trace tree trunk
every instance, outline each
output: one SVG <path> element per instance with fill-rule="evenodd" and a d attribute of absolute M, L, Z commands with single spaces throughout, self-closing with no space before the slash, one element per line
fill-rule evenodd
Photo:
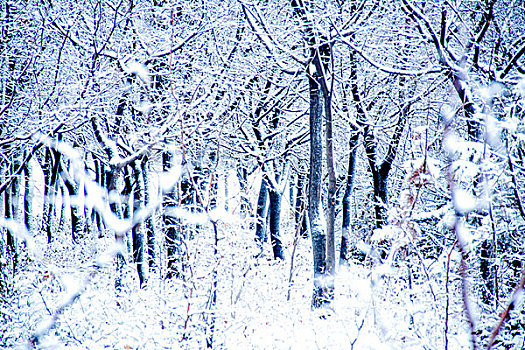
<path fill-rule="evenodd" d="M 20 217 L 20 204 L 19 197 L 21 192 L 20 187 L 21 183 L 20 176 L 16 176 L 12 182 L 11 186 L 12 190 L 11 194 L 12 198 L 12 216 L 14 220 L 18 222 Z M 17 173 L 21 165 L 21 161 L 18 158 L 13 161 L 13 173 Z"/>
<path fill-rule="evenodd" d="M 52 240 L 54 238 L 50 235 L 51 231 L 48 229 L 49 221 L 47 221 L 47 215 L 49 211 L 50 201 L 49 195 L 50 191 L 51 175 L 51 150 L 48 148 L 46 148 L 45 152 L 41 166 L 43 172 L 44 180 L 44 190 L 42 222 L 41 227 L 42 231 L 47 233 L 47 240 L 49 244 Z"/>
<path fill-rule="evenodd" d="M 327 270 L 326 272 L 329 276 L 335 274 L 336 258 L 335 235 L 335 225 L 336 187 L 336 179 L 334 166 L 333 147 L 332 117 L 331 100 L 331 92 L 325 84 L 321 84 L 323 93 L 324 107 L 324 111 L 326 123 L 325 130 L 325 140 L 326 162 L 328 177 L 327 213 L 327 244 L 326 248 L 327 252 L 326 260 Z M 329 58 L 331 56 L 330 49 L 330 45 L 324 44 L 319 49 L 319 54 Z M 325 65 L 325 73 L 327 67 Z"/>
<path fill-rule="evenodd" d="M 164 195 L 163 202 L 163 220 L 166 237 L 167 255 L 167 278 L 180 277 L 182 273 L 180 266 L 181 262 L 180 245 L 180 241 L 179 226 L 177 220 L 173 215 L 172 211 L 176 208 L 176 188 L 174 188 Z M 173 156 L 169 151 L 163 152 L 163 169 L 164 173 L 168 173 L 173 165 Z"/>
<path fill-rule="evenodd" d="M 156 232 L 153 219 L 153 213 L 148 216 L 145 222 L 145 226 L 147 241 L 147 247 L 148 265 L 151 270 L 156 266 L 155 258 L 156 260 L 156 251 L 155 246 Z M 148 171 L 148 157 L 143 157 L 141 164 L 141 168 L 143 179 L 145 192 L 144 195 L 144 204 L 147 209 L 151 205 L 151 185 L 149 176 Z"/>
<path fill-rule="evenodd" d="M 79 192 L 79 186 L 70 176 L 63 162 L 60 162 L 61 172 L 62 178 L 67 189 L 69 197 L 71 220 L 72 238 L 74 242 L 79 243 L 84 236 L 83 210 L 81 209 L 81 205 L 78 200 Z"/>
<path fill-rule="evenodd" d="M 387 224 L 388 192 L 388 177 L 389 171 L 385 171 L 383 167 L 379 168 L 374 164 L 372 169 L 374 193 L 375 205 L 374 205 L 376 224 L 376 228 L 380 228 Z"/>
<path fill-rule="evenodd" d="M 263 174 L 260 187 L 257 204 L 256 213 L 256 232 L 255 230 L 256 241 L 262 253 L 263 245 L 267 239 L 266 223 L 266 219 L 268 208 L 268 181 L 265 174 Z"/>
<path fill-rule="evenodd" d="M 32 224 L 33 198 L 32 170 L 31 162 L 26 162 L 24 169 L 24 222 L 29 233 L 31 237 L 33 228 Z"/>
<path fill-rule="evenodd" d="M 65 214 L 67 210 L 67 208 L 66 199 L 65 201 L 67 190 L 63 180 L 59 185 L 61 196 L 61 212 L 60 214 L 58 227 L 62 228 L 65 226 L 66 222 Z"/>
<path fill-rule="evenodd" d="M 349 154 L 348 167 L 346 177 L 346 185 L 342 203 L 342 234 L 340 252 L 341 259 L 346 261 L 350 258 L 349 251 L 350 248 L 349 243 L 351 227 L 351 218 L 350 207 L 351 195 L 353 191 L 354 175 L 355 169 L 356 153 L 358 144 L 359 134 L 357 127 L 351 123 L 351 133 L 349 141 Z"/>
<path fill-rule="evenodd" d="M 251 213 L 252 209 L 250 201 L 247 194 L 248 190 L 248 171 L 245 167 L 241 166 L 237 168 L 237 176 L 239 181 L 240 187 L 240 217 L 243 219 L 247 217 Z"/>
<path fill-rule="evenodd" d="M 140 286 L 142 288 L 146 280 L 144 262 L 144 235 L 141 229 L 142 225 L 142 222 L 134 222 L 132 230 L 133 252 L 133 261 L 136 263 Z M 137 220 L 137 214 L 141 215 L 140 213 L 144 208 L 144 196 L 145 191 L 144 178 L 142 173 L 142 169 L 139 163 L 139 160 L 135 160 L 132 164 L 134 184 L 133 211 L 133 221 Z"/>
<path fill-rule="evenodd" d="M 314 269 L 314 287 L 312 305 L 314 308 L 318 308 L 330 302 L 333 298 L 333 284 L 327 276 L 326 255 L 326 234 L 324 230 L 321 208 L 321 193 L 322 171 L 323 136 L 322 132 L 323 118 L 322 109 L 323 109 L 321 93 L 318 82 L 319 77 L 316 72 L 310 72 L 311 76 L 309 79 L 310 103 L 310 166 L 309 189 L 309 217 L 312 242 Z"/>
<path fill-rule="evenodd" d="M 280 222 L 281 208 L 282 194 L 278 192 L 278 190 L 273 188 L 268 191 L 269 195 L 269 203 L 270 203 L 268 212 L 269 218 L 269 228 L 271 240 L 274 259 L 278 258 L 284 260 L 284 255 L 281 238 L 280 237 Z"/>
<path fill-rule="evenodd" d="M 51 151 L 53 164 L 50 175 L 49 179 L 48 188 L 48 203 L 47 212 L 43 213 L 44 219 L 47 223 L 47 231 L 48 241 L 51 241 L 53 235 L 52 231 L 56 230 L 56 209 L 57 187 L 57 182 L 59 170 L 61 155 L 54 147 Z M 62 139 L 62 134 L 59 134 L 58 139 L 59 143 Z"/>
<path fill-rule="evenodd" d="M 82 190 L 84 198 L 84 211 L 83 215 L 84 219 L 84 236 L 91 237 L 95 230 L 93 217 L 93 208 L 89 206 L 87 202 L 88 194 L 87 183 L 95 180 L 93 176 L 94 175 L 92 169 L 88 170 L 86 169 L 86 177 L 82 184 Z M 87 167 L 90 162 L 90 153 L 86 152 L 84 155 L 84 162 Z"/>
<path fill-rule="evenodd" d="M 105 182 L 107 186 L 107 190 L 109 199 L 109 205 L 111 210 L 119 220 L 123 218 L 119 196 L 117 189 L 117 181 L 119 174 L 119 168 L 110 164 L 109 170 L 106 169 L 106 178 Z M 119 249 L 116 254 L 116 269 L 115 288 L 119 293 L 122 288 L 122 276 L 125 259 L 123 252 L 124 247 L 125 249 L 124 235 L 120 233 L 115 233 L 115 241 Z"/>
<path fill-rule="evenodd" d="M 207 210 L 211 210 L 216 209 L 217 205 L 218 185 L 217 177 L 216 168 L 218 164 L 219 155 L 218 150 L 215 152 L 211 152 L 209 155 L 209 161 L 212 166 L 208 167 L 207 175 L 210 180 L 208 192 L 209 196 L 208 201 Z M 225 185 L 227 188 L 227 181 L 225 181 Z M 202 173 L 203 178 L 205 173 Z M 200 203 L 203 205 L 204 207 L 204 203 Z"/>
<path fill-rule="evenodd" d="M 381 164 L 377 158 L 377 141 L 370 129 L 370 125 L 365 125 L 363 136 L 366 153 L 373 179 L 375 210 L 376 228 L 380 228 L 387 224 L 388 194 L 388 177 L 397 153 L 398 147 L 408 116 L 410 105 L 404 102 L 405 77 L 400 77 L 400 104 L 399 117 L 386 152 L 385 158 Z"/>
<path fill-rule="evenodd" d="M 133 208 L 130 204 L 131 195 L 133 191 L 133 187 L 131 183 L 131 175 L 128 167 L 124 167 L 124 187 L 120 195 L 121 195 L 120 199 L 122 210 L 123 219 L 129 220 L 133 214 L 131 209 Z M 129 239 L 129 234 L 126 234 L 126 237 L 125 237 L 127 249 L 128 254 L 133 251 L 132 244 L 132 240 Z"/>
<path fill-rule="evenodd" d="M 7 233 L 6 247 L 8 264 L 11 263 L 10 267 L 13 274 L 16 270 L 18 261 L 18 256 L 17 243 L 15 233 L 8 228 Z M 13 209 L 13 201 L 12 186 L 9 186 L 4 192 L 4 215 L 6 220 L 14 220 Z"/>
<path fill-rule="evenodd" d="M 105 173 L 104 167 L 101 161 L 95 158 L 94 160 L 95 174 L 95 181 L 101 188 L 105 188 L 104 178 L 103 174 Z M 93 221 L 95 222 L 98 233 L 99 238 L 104 238 L 104 224 L 100 214 L 94 209 L 93 213 Z"/>

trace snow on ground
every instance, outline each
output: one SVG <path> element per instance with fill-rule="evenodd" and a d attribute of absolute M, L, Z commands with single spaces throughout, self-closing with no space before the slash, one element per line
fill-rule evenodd
<path fill-rule="evenodd" d="M 415 265 L 410 289 L 407 264 L 401 262 L 396 266 L 352 264 L 340 266 L 336 281 L 336 297 L 329 310 L 312 311 L 310 307 L 312 289 L 311 248 L 309 239 L 300 239 L 295 258 L 292 284 L 288 284 L 290 269 L 291 229 L 284 227 L 288 255 L 286 261 L 273 261 L 268 243 L 263 257 L 253 258 L 257 251 L 252 232 L 238 223 L 219 223 L 218 260 L 213 255 L 213 229 L 202 225 L 194 239 L 188 241 L 186 281 L 162 279 L 163 270 L 151 274 L 147 288 L 139 289 L 132 263 L 125 268 L 124 290 L 118 296 L 113 287 L 114 266 L 101 268 L 81 296 L 60 316 L 56 326 L 42 340 L 41 349 L 195 349 L 204 348 L 212 317 L 207 304 L 212 286 L 213 270 L 217 270 L 217 303 L 213 344 L 217 349 L 444 349 L 445 297 L 441 261 L 426 264 L 427 274 Z M 20 292 L 12 301 L 10 311 L 14 322 L 0 327 L 0 344 L 23 346 L 38 327 L 43 327 L 71 291 L 84 280 L 93 269 L 93 262 L 111 243 L 111 238 L 90 240 L 82 246 L 53 243 L 48 250 L 43 261 L 30 263 L 29 270 L 19 274 L 14 286 Z M 468 347 L 456 277 L 451 283 L 451 304 L 449 314 L 449 350 Z"/>

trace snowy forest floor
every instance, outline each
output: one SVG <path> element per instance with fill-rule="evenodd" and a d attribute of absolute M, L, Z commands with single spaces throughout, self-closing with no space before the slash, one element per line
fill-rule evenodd
<path fill-rule="evenodd" d="M 200 226 L 193 239 L 187 241 L 186 267 L 183 279 L 164 279 L 165 268 L 150 273 L 147 285 L 140 290 L 133 263 L 125 267 L 123 292 L 116 293 L 114 288 L 115 268 L 113 262 L 97 270 L 80 296 L 59 316 L 55 326 L 42 339 L 38 348 L 47 349 L 61 348 L 84 349 L 191 349 L 206 348 L 206 338 L 214 321 L 213 348 L 218 349 L 444 349 L 447 296 L 444 283 L 447 252 L 437 261 L 420 261 L 416 256 L 389 266 L 378 262 L 352 263 L 339 267 L 336 279 L 336 296 L 330 309 L 312 311 L 310 306 L 312 291 L 312 259 L 310 239 L 300 239 L 295 256 L 292 284 L 288 284 L 293 238 L 292 227 L 283 227 L 287 256 L 285 262 L 272 260 L 268 242 L 263 257 L 253 258 L 258 251 L 251 232 L 241 222 L 219 223 L 218 252 L 215 258 L 211 225 Z M 43 237 L 35 242 L 37 249 L 45 249 L 45 255 L 38 261 L 27 261 L 12 284 L 13 296 L 4 297 L 2 314 L 9 322 L 0 324 L 0 344 L 9 347 L 26 347 L 30 336 L 46 325 L 61 304 L 68 301 L 90 277 L 95 259 L 102 260 L 107 251 L 111 251 L 112 238 L 86 240 L 83 244 L 63 243 L 70 241 L 61 232 L 47 248 Z M 461 297 L 459 277 L 455 267 L 450 274 L 449 292 L 448 349 L 469 348 L 469 341 Z M 214 319 L 209 306 L 214 271 L 217 272 L 217 305 Z"/>

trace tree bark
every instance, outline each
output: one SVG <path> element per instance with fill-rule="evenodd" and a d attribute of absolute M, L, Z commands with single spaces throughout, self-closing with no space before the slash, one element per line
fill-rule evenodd
<path fill-rule="evenodd" d="M 280 258 L 278 259 L 284 260 L 284 253 L 282 245 L 280 227 L 281 206 L 282 200 L 282 194 L 279 190 L 274 188 L 271 185 L 268 191 L 269 199 L 269 207 L 268 211 L 269 219 L 269 228 L 274 259 Z"/>
<path fill-rule="evenodd" d="M 46 148 L 45 152 L 41 166 L 43 172 L 44 180 L 44 189 L 43 208 L 42 221 L 41 228 L 44 233 L 46 231 L 48 244 L 52 241 L 53 237 L 49 234 L 52 232 L 48 229 L 49 221 L 45 220 L 49 211 L 50 201 L 49 195 L 50 191 L 51 175 L 51 150 L 48 148 Z"/>
<path fill-rule="evenodd" d="M 146 280 L 144 261 L 144 235 L 141 229 L 143 223 L 139 221 L 134 223 L 132 230 L 133 252 L 133 261 L 137 266 L 137 270 L 140 286 L 142 288 Z M 133 221 L 137 220 L 137 215 L 141 215 L 140 213 L 144 208 L 145 187 L 142 169 L 139 163 L 139 160 L 135 160 L 132 164 L 134 184 L 133 201 Z"/>
<path fill-rule="evenodd" d="M 133 214 L 132 210 L 133 208 L 130 204 L 130 199 L 133 191 L 133 187 L 131 183 L 131 178 L 132 174 L 130 174 L 129 167 L 124 167 L 124 177 L 123 175 L 124 182 L 124 187 L 119 195 L 121 195 L 120 200 L 122 209 L 122 213 L 123 219 L 127 220 L 131 219 Z M 129 237 L 127 233 L 125 238 L 128 254 L 133 251 L 132 242 Z"/>
<path fill-rule="evenodd" d="M 29 233 L 32 234 L 33 227 L 32 222 L 33 218 L 32 214 L 33 210 L 33 194 L 32 171 L 32 167 L 31 162 L 27 162 L 24 168 L 24 222 Z"/>
<path fill-rule="evenodd" d="M 318 308 L 330 302 L 333 298 L 333 283 L 327 275 L 326 246 L 326 234 L 322 217 L 321 206 L 321 193 L 323 149 L 322 140 L 323 142 L 322 128 L 323 120 L 322 107 L 322 94 L 319 87 L 317 72 L 310 72 L 309 84 L 310 98 L 310 166 L 309 189 L 309 217 L 312 242 L 314 269 L 314 287 L 312 305 L 314 308 Z"/>
<path fill-rule="evenodd" d="M 6 246 L 8 263 L 11 263 L 11 267 L 13 274 L 16 270 L 18 261 L 18 255 L 17 242 L 15 234 L 8 227 L 7 232 Z M 14 220 L 13 209 L 13 199 L 12 186 L 9 186 L 4 192 L 4 215 L 6 220 Z"/>
<path fill-rule="evenodd" d="M 350 130 L 351 128 L 351 133 L 349 141 L 349 152 L 348 167 L 346 177 L 346 186 L 342 201 L 342 234 L 340 252 L 340 256 L 342 260 L 347 261 L 350 257 L 349 253 L 350 245 L 351 219 L 350 204 L 354 186 L 354 178 L 356 157 L 357 145 L 358 147 L 359 133 L 357 127 L 351 123 Z"/>
<path fill-rule="evenodd" d="M 332 116 L 331 99 L 332 101 L 332 92 L 326 84 L 326 80 L 320 75 L 320 80 L 322 77 L 324 82 L 321 86 L 323 94 L 324 108 L 324 113 L 326 122 L 325 131 L 325 142 L 326 164 L 328 175 L 327 215 L 327 257 L 327 274 L 332 276 L 335 272 L 336 262 L 335 231 L 335 225 L 336 185 L 336 179 L 334 166 L 333 145 Z M 319 47 L 318 62 L 324 58 L 331 59 L 331 48 L 329 44 L 324 44 Z M 328 71 L 326 63 L 323 68 L 324 74 Z M 319 63 L 318 72 L 321 66 Z"/>
<path fill-rule="evenodd" d="M 174 188 L 164 195 L 163 202 L 163 220 L 166 238 L 165 243 L 167 247 L 167 278 L 180 277 L 182 273 L 180 265 L 181 263 L 180 242 L 181 238 L 178 230 L 179 226 L 177 220 L 171 212 L 176 208 L 176 188 Z M 163 152 L 163 169 L 164 173 L 168 173 L 173 165 L 173 155 L 168 151 Z"/>
<path fill-rule="evenodd" d="M 251 213 L 252 209 L 250 201 L 247 194 L 248 188 L 248 170 L 242 166 L 237 167 L 237 176 L 239 181 L 240 187 L 240 217 L 244 219 Z"/>
<path fill-rule="evenodd" d="M 79 190 L 79 186 L 70 176 L 64 163 L 61 160 L 60 165 L 60 170 L 63 180 L 68 192 L 70 206 L 71 220 L 72 238 L 74 242 L 79 243 L 84 236 L 84 223 L 82 213 L 83 211 L 79 202 L 78 203 Z"/>
<path fill-rule="evenodd" d="M 331 121 L 331 89 L 327 85 L 326 75 L 328 63 L 332 58 L 329 44 L 318 45 L 313 23 L 307 13 L 309 9 L 305 7 L 305 2 L 295 0 L 291 0 L 291 5 L 296 17 L 304 26 L 303 35 L 305 41 L 309 47 L 309 59 L 311 63 L 307 70 L 309 85 L 309 99 L 310 109 L 309 113 L 310 133 L 310 166 L 309 189 L 309 218 L 312 241 L 314 268 L 314 288 L 312 302 L 313 308 L 318 308 L 331 302 L 334 296 L 335 249 L 334 222 L 328 223 L 326 233 L 324 227 L 325 223 L 321 207 L 321 192 L 323 164 L 323 108 L 327 122 Z M 332 221 L 335 217 L 335 174 L 333 170 L 333 157 L 331 153 L 332 142 L 331 137 L 331 126 L 326 130 L 327 162 L 329 175 L 328 220 Z"/>
<path fill-rule="evenodd" d="M 266 222 L 266 218 L 268 210 L 268 181 L 265 174 L 263 174 L 260 187 L 257 204 L 256 213 L 256 230 L 255 234 L 257 243 L 260 249 L 260 253 L 262 253 L 263 245 L 267 239 Z"/>
<path fill-rule="evenodd" d="M 103 134 L 95 118 L 91 118 L 91 122 L 94 132 L 96 138 L 99 143 L 104 149 L 110 162 L 109 169 L 105 169 L 103 176 L 105 177 L 104 182 L 105 183 L 108 195 L 110 209 L 115 216 L 119 219 L 122 219 L 122 214 L 120 202 L 120 197 L 117 188 L 117 181 L 121 170 L 119 166 L 112 163 L 113 158 L 117 156 L 116 150 L 107 138 Z M 116 254 L 116 268 L 117 272 L 115 280 L 115 288 L 117 292 L 121 291 L 122 285 L 122 272 L 125 262 L 125 258 L 122 251 L 124 248 L 124 236 L 120 233 L 115 232 L 115 242 L 120 249 Z"/>
<path fill-rule="evenodd" d="M 103 163 L 99 159 L 95 158 L 94 160 L 95 172 L 95 181 L 101 188 L 105 187 L 104 177 L 105 171 Z M 94 209 L 93 214 L 94 218 L 93 219 L 96 225 L 98 232 L 98 237 L 103 239 L 104 235 L 104 223 L 100 214 Z"/>
<path fill-rule="evenodd" d="M 148 265 L 150 269 L 156 268 L 156 251 L 155 246 L 156 232 L 152 214 L 148 216 L 145 222 L 145 228 L 147 240 L 147 247 Z M 141 170 L 143 178 L 145 192 L 144 193 L 144 204 L 147 209 L 151 205 L 151 185 L 148 170 L 148 164 L 149 160 L 146 155 L 141 162 Z"/>
<path fill-rule="evenodd" d="M 54 147 L 51 151 L 52 158 L 53 165 L 49 176 L 48 191 L 48 201 L 47 212 L 43 213 L 44 220 L 47 222 L 46 228 L 47 230 L 48 241 L 51 242 L 53 234 L 52 233 L 56 228 L 56 209 L 57 187 L 57 181 L 58 177 L 61 154 Z M 62 134 L 59 134 L 58 139 L 59 143 L 62 139 Z"/>

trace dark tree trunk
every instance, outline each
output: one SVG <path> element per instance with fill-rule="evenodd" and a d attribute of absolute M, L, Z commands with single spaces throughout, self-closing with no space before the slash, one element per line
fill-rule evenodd
<path fill-rule="evenodd" d="M 346 261 L 350 258 L 349 253 L 350 247 L 349 243 L 351 227 L 351 218 L 350 207 L 351 197 L 353 190 L 356 154 L 358 144 L 359 134 L 357 127 L 351 123 L 351 133 L 349 141 L 349 154 L 348 167 L 346 177 L 346 185 L 342 201 L 342 234 L 340 252 L 341 259 Z"/>
<path fill-rule="evenodd" d="M 376 228 L 380 228 L 387 224 L 387 217 L 388 195 L 388 186 L 387 188 L 388 180 L 389 168 L 382 167 L 378 168 L 376 163 L 370 163 L 371 170 L 373 179 L 373 190 L 375 203 L 374 208 L 376 224 Z"/>
<path fill-rule="evenodd" d="M 127 220 L 130 219 L 133 214 L 132 211 L 132 206 L 130 205 L 130 201 L 131 195 L 133 191 L 133 187 L 131 181 L 131 175 L 128 167 L 124 167 L 124 187 L 121 193 L 121 200 L 120 198 L 122 209 L 122 213 L 123 219 Z M 132 242 L 129 238 L 129 234 L 126 234 L 126 239 L 125 237 L 127 248 L 128 253 L 132 252 Z"/>
<path fill-rule="evenodd" d="M 470 96 L 469 96 L 465 87 L 466 82 L 459 77 L 455 74 L 451 74 L 450 76 L 454 87 L 463 105 L 463 110 L 467 125 L 467 131 L 470 141 L 482 141 L 482 134 L 483 136 L 482 126 L 480 122 L 476 121 L 474 116 L 476 112 L 474 103 L 470 100 Z"/>
<path fill-rule="evenodd" d="M 139 163 L 139 160 L 135 160 L 132 164 L 134 184 L 133 211 L 133 216 L 134 224 L 132 230 L 133 252 L 133 260 L 136 264 L 141 289 L 146 281 L 144 261 L 144 235 L 141 229 L 142 223 L 134 221 L 137 220 L 137 216 L 144 208 L 144 196 L 145 191 L 144 178 L 142 173 L 142 169 Z"/>
<path fill-rule="evenodd" d="M 156 266 L 156 251 L 155 246 L 156 232 L 153 220 L 153 214 L 148 216 L 145 222 L 145 226 L 147 241 L 147 247 L 148 265 L 151 270 Z M 141 168 L 144 184 L 145 193 L 144 194 L 144 204 L 147 209 L 151 203 L 151 186 L 148 171 L 148 157 L 144 157 L 141 163 Z"/>
<path fill-rule="evenodd" d="M 84 236 L 90 237 L 91 236 L 94 231 L 95 233 L 94 223 L 92 219 L 92 212 L 93 210 L 89 208 L 87 204 L 85 203 L 84 207 L 84 211 L 83 215 L 84 219 Z M 88 198 L 88 192 L 84 182 L 83 190 L 84 198 Z"/>
<path fill-rule="evenodd" d="M 327 229 L 326 233 L 327 237 L 326 246 L 326 273 L 332 277 L 335 273 L 336 259 L 335 232 L 335 225 L 336 187 L 336 180 L 334 164 L 333 148 L 332 113 L 331 103 L 332 97 L 332 88 L 327 86 L 326 75 L 323 79 L 321 72 L 328 72 L 327 62 L 323 62 L 323 70 L 321 70 L 321 61 L 323 61 L 331 59 L 331 46 L 328 44 L 324 44 L 319 47 L 319 58 L 314 60 L 316 64 L 323 94 L 325 125 L 325 139 L 326 167 L 328 175 L 328 187 L 326 211 L 326 215 Z M 331 288 L 333 288 L 333 281 L 332 284 Z"/>
<path fill-rule="evenodd" d="M 44 219 L 47 223 L 47 234 L 49 243 L 52 240 L 53 232 L 56 228 L 56 209 L 57 187 L 57 181 L 58 177 L 61 154 L 57 151 L 55 146 L 52 150 L 52 159 L 53 165 L 51 169 L 48 186 L 48 201 L 47 212 L 43 213 Z M 59 134 L 58 139 L 59 143 L 62 139 L 62 134 Z"/>
<path fill-rule="evenodd" d="M 288 192 L 290 207 L 293 208 L 294 200 L 294 188 L 298 187 L 297 186 L 296 181 L 296 175 L 293 173 L 291 173 L 289 177 L 288 186 Z M 293 213 L 295 219 L 295 212 L 294 214 Z"/>
<path fill-rule="evenodd" d="M 67 190 L 65 186 L 64 181 L 61 181 L 59 186 L 61 197 L 61 212 L 60 214 L 58 227 L 63 228 L 65 225 L 66 221 L 65 214 L 67 210 L 67 205 L 65 200 L 66 196 Z"/>
<path fill-rule="evenodd" d="M 207 210 L 211 210 L 216 209 L 217 205 L 218 183 L 216 177 L 217 175 L 215 170 L 218 164 L 218 151 L 216 152 L 211 152 L 209 155 L 209 160 L 212 165 L 208 169 L 208 178 L 210 179 L 209 188 L 208 193 L 209 191 L 209 201 Z M 225 180 L 225 185 L 227 188 L 227 184 Z M 200 203 L 203 205 L 205 203 Z M 204 174 L 201 175 L 204 177 Z"/>
<path fill-rule="evenodd" d="M 401 106 L 399 112 L 399 117 L 386 152 L 385 158 L 381 164 L 377 158 L 377 141 L 370 129 L 370 125 L 365 125 L 363 134 L 365 149 L 373 179 L 375 209 L 376 228 L 380 228 L 387 224 L 388 194 L 388 177 L 397 153 L 398 147 L 408 116 L 410 105 L 404 102 L 405 77 L 400 77 L 400 102 Z"/>
<path fill-rule="evenodd" d="M 109 199 L 109 205 L 111 210 L 119 219 L 123 218 L 122 206 L 120 200 L 120 195 L 117 188 L 117 184 L 120 171 L 120 169 L 115 166 L 110 166 L 109 169 L 105 169 L 105 182 L 108 193 Z"/>
<path fill-rule="evenodd" d="M 44 180 L 44 192 L 43 205 L 42 226 L 41 224 L 42 231 L 47 233 L 47 240 L 49 244 L 52 240 L 54 238 L 50 235 L 50 231 L 48 229 L 48 225 L 50 224 L 46 219 L 47 215 L 49 211 L 50 200 L 49 196 L 50 192 L 51 174 L 51 150 L 48 148 L 46 148 L 45 152 L 41 166 L 43 172 Z"/>
<path fill-rule="evenodd" d="M 132 213 L 130 205 L 130 197 L 133 190 L 133 187 L 131 181 L 131 175 L 129 169 L 129 167 L 125 167 L 124 170 L 124 177 L 123 175 L 124 183 L 124 187 L 122 191 L 121 192 L 122 214 L 124 219 L 128 219 L 131 217 Z"/>
<path fill-rule="evenodd" d="M 123 218 L 117 187 L 117 181 L 119 174 L 119 168 L 110 164 L 109 170 L 106 170 L 106 178 L 105 183 L 107 184 L 107 188 L 109 200 L 109 205 L 111 210 L 119 220 Z M 115 232 L 115 240 L 118 247 L 120 248 L 116 254 L 116 269 L 115 288 L 119 293 L 122 289 L 122 278 L 123 268 L 125 264 L 125 258 L 123 252 L 124 247 L 125 249 L 124 234 Z"/>
<path fill-rule="evenodd" d="M 263 245 L 267 239 L 266 223 L 266 219 L 268 208 L 268 181 L 265 174 L 263 174 L 260 187 L 257 204 L 256 213 L 256 232 L 255 230 L 256 241 L 260 248 L 262 254 Z"/>
<path fill-rule="evenodd" d="M 349 253 L 350 248 L 349 243 L 351 227 L 351 222 L 350 203 L 353 190 L 356 155 L 359 137 L 359 130 L 357 124 L 365 119 L 365 113 L 359 95 L 357 81 L 357 64 L 352 50 L 349 57 L 351 63 L 350 70 L 350 85 L 346 87 L 343 92 L 343 113 L 349 113 L 349 102 L 346 94 L 349 87 L 353 100 L 356 104 L 357 119 L 355 123 L 350 123 L 349 153 L 348 166 L 346 177 L 346 185 L 342 203 L 342 234 L 340 252 L 340 258 L 345 261 L 350 258 Z"/>
<path fill-rule="evenodd" d="M 79 186 L 70 176 L 63 162 L 61 160 L 60 165 L 62 178 L 67 189 L 69 197 L 71 219 L 72 237 L 73 241 L 78 243 L 84 236 L 84 225 L 81 206 L 78 202 L 77 198 L 79 195 Z"/>
<path fill-rule="evenodd" d="M 105 188 L 104 175 L 105 171 L 102 162 L 98 159 L 94 158 L 95 176 L 95 181 L 101 188 Z M 95 222 L 98 233 L 98 237 L 101 238 L 104 236 L 104 224 L 101 216 L 95 209 L 92 214 L 93 216 L 93 221 Z"/>
<path fill-rule="evenodd" d="M 12 192 L 11 191 L 12 201 L 12 216 L 14 220 L 19 221 L 20 212 L 19 197 L 21 192 L 20 189 L 21 181 L 20 176 L 16 176 L 12 182 L 11 186 Z M 13 163 L 13 174 L 19 172 L 21 164 L 20 159 L 15 159 Z"/>
<path fill-rule="evenodd" d="M 6 247 L 7 253 L 7 261 L 11 264 L 10 268 L 13 272 L 16 271 L 18 259 L 18 254 L 16 237 L 14 232 L 8 228 L 7 231 Z M 13 209 L 13 197 L 12 188 L 10 185 L 4 192 L 4 215 L 6 220 L 14 220 Z"/>
<path fill-rule="evenodd" d="M 83 215 L 84 219 L 84 236 L 90 237 L 95 231 L 93 216 L 93 208 L 91 208 L 87 205 L 88 195 L 88 182 L 94 181 L 93 174 L 94 176 L 92 169 L 89 169 L 89 172 L 86 168 L 86 178 L 82 185 L 82 190 L 84 197 L 84 211 Z M 84 162 L 87 166 L 90 162 L 89 156 L 90 154 L 86 152 L 84 155 Z"/>
<path fill-rule="evenodd" d="M 111 163 L 114 157 L 118 156 L 112 146 L 108 144 L 107 139 L 103 134 L 95 118 L 94 117 L 91 121 L 95 136 L 99 144 L 103 146 L 110 163 L 109 169 L 106 169 L 104 176 L 105 176 L 104 183 L 105 181 L 109 201 L 109 205 L 112 212 L 118 219 L 122 219 L 122 215 L 119 194 L 117 188 L 117 181 L 120 174 L 120 166 Z M 119 250 L 116 254 L 116 266 L 117 274 L 115 280 L 115 288 L 117 292 L 121 291 L 122 285 L 122 272 L 125 262 L 125 258 L 122 251 L 124 248 L 124 238 L 123 233 L 115 232 L 115 240 L 116 244 L 119 248 Z"/>
<path fill-rule="evenodd" d="M 180 242 L 179 226 L 177 220 L 173 215 L 172 211 L 176 208 L 176 187 L 164 194 L 163 203 L 163 220 L 166 238 L 165 242 L 167 247 L 167 278 L 180 277 L 182 273 L 180 266 L 181 263 Z M 172 154 L 167 151 L 163 153 L 163 169 L 164 173 L 168 173 L 173 165 L 172 162 Z"/>
<path fill-rule="evenodd" d="M 251 213 L 252 209 L 250 201 L 247 194 L 248 190 L 248 171 L 245 167 L 241 166 L 237 168 L 237 176 L 239 181 L 240 187 L 240 216 L 244 219 Z"/>
<path fill-rule="evenodd" d="M 31 235 L 33 229 L 32 222 L 33 200 L 33 185 L 31 180 L 32 178 L 32 169 L 31 162 L 26 162 L 24 169 L 24 222 L 28 231 Z"/>
<path fill-rule="evenodd" d="M 326 261 L 326 234 L 324 230 L 321 209 L 321 190 L 323 159 L 323 136 L 322 132 L 323 118 L 323 109 L 321 92 L 317 81 L 319 77 L 316 72 L 310 72 L 311 76 L 309 79 L 310 103 L 310 166 L 309 189 L 309 211 L 310 231 L 312 239 L 313 258 L 314 266 L 314 289 L 312 303 L 313 308 L 318 308 L 325 304 L 329 303 L 333 298 L 333 285 L 326 281 L 326 274 L 327 270 Z"/>
<path fill-rule="evenodd" d="M 301 1 L 292 0 L 291 5 L 295 16 L 304 26 L 303 35 L 310 48 L 309 56 L 312 64 L 308 67 L 307 74 L 309 82 L 310 108 L 309 114 L 310 134 L 310 166 L 309 189 L 309 219 L 312 242 L 314 269 L 314 289 L 312 301 L 312 307 L 317 308 L 330 303 L 334 296 L 334 285 L 333 275 L 335 267 L 335 246 L 333 222 L 329 222 L 327 226 L 329 232 L 325 232 L 321 203 L 323 162 L 323 117 L 326 117 L 327 124 L 326 135 L 327 157 L 327 166 L 329 181 L 328 221 L 334 221 L 335 215 L 335 173 L 333 167 L 331 129 L 331 94 L 332 88 L 327 86 L 328 63 L 331 59 L 331 47 L 327 44 L 318 45 L 314 26 L 308 13 L 309 9 L 304 7 L 305 3 Z"/>
<path fill-rule="evenodd" d="M 278 258 L 284 260 L 284 255 L 281 238 L 280 237 L 280 222 L 281 208 L 282 194 L 278 192 L 278 190 L 273 188 L 268 191 L 269 195 L 269 207 L 268 211 L 269 219 L 269 228 L 272 247 L 275 260 Z"/>
<path fill-rule="evenodd" d="M 483 288 L 481 288 L 482 292 L 482 301 L 487 305 L 493 305 L 496 298 L 496 292 L 494 282 L 495 271 L 494 264 L 494 252 L 493 245 L 494 243 L 490 240 L 486 239 L 482 241 L 480 248 L 480 270 L 482 279 L 484 282 Z"/>

